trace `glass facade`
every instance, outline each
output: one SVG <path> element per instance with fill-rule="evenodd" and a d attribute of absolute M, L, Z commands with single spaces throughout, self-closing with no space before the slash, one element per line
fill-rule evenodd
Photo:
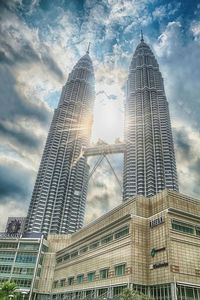
<path fill-rule="evenodd" d="M 185 286 L 178 286 L 177 289 L 177 297 L 178 299 L 176 300 L 199 300 L 200 298 L 200 288 Z"/>
<path fill-rule="evenodd" d="M 47 250 L 48 248 L 45 244 L 41 245 L 43 240 L 41 237 L 36 239 L 30 238 L 12 238 L 12 240 L 8 238 L 0 241 L 0 283 L 7 281 L 14 282 L 18 287 L 24 289 L 31 290 L 32 282 L 34 278 L 34 282 L 38 282 L 40 277 L 42 261 L 43 257 L 43 250 Z"/>
<path fill-rule="evenodd" d="M 133 284 L 132 289 L 140 293 L 138 294 L 143 294 L 145 299 L 145 295 L 148 295 L 153 300 L 200 300 L 200 288 L 185 286 L 177 285 L 176 289 L 177 297 L 172 296 L 172 287 L 170 283 L 162 284 L 158 285 L 148 286 Z M 67 293 L 57 294 L 53 295 L 53 299 L 62 300 L 60 299 L 74 300 L 81 299 L 85 300 L 90 299 L 119 299 L 127 285 L 128 284 L 123 284 L 125 285 L 111 286 L 113 287 L 98 288 L 85 291 L 65 292 Z M 36 300 L 40 300 L 39 296 Z"/>
<path fill-rule="evenodd" d="M 150 291 L 150 295 L 154 298 L 152 299 L 159 300 L 172 300 L 171 291 L 171 286 L 170 284 L 166 284 L 164 285 L 159 285 L 151 286 L 149 287 Z"/>

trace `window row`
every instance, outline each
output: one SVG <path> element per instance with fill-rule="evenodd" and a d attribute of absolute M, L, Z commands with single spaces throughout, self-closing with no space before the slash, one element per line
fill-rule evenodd
<path fill-rule="evenodd" d="M 172 220 L 172 229 L 182 232 L 189 234 L 195 235 L 199 237 L 200 237 L 200 227 L 195 226 L 191 224 L 186 223 L 176 220 Z"/>
<path fill-rule="evenodd" d="M 125 236 L 129 234 L 129 227 L 126 226 L 117 231 L 113 233 L 103 237 L 99 240 L 97 240 L 88 245 L 86 245 L 78 250 L 76 250 L 70 253 L 65 254 L 64 256 L 60 257 L 57 258 L 56 261 L 58 263 L 64 262 L 68 260 L 76 257 L 80 254 L 83 254 L 89 250 L 92 250 L 98 248 L 99 246 L 103 246 L 109 243 L 114 240 L 116 240 Z"/>
<path fill-rule="evenodd" d="M 100 269 L 98 273 L 95 271 L 88 272 L 86 276 L 84 274 L 80 274 L 76 276 L 76 280 L 75 281 L 75 276 L 71 276 L 66 279 L 66 278 L 61 279 L 60 281 L 56 280 L 53 283 L 53 288 L 63 287 L 67 285 L 70 286 L 74 285 L 75 284 L 80 284 L 84 282 L 84 281 L 91 282 L 97 280 L 103 280 L 109 278 L 109 273 L 110 275 L 109 268 L 103 268 L 105 269 Z M 122 276 L 126 274 L 126 265 L 127 264 L 124 263 L 114 266 L 114 275 L 117 276 Z"/>
<path fill-rule="evenodd" d="M 0 248 L 17 248 L 17 243 L 0 243 Z"/>

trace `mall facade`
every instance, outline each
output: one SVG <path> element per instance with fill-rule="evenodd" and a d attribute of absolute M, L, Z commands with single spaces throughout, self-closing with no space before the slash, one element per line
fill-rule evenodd
<path fill-rule="evenodd" d="M 48 250 L 48 244 L 43 235 L 39 233 L 15 234 L 11 234 L 5 231 L 0 233 L 0 284 L 3 284 L 5 282 L 14 282 L 17 287 L 17 292 L 26 294 L 25 299 L 33 299 L 33 290 L 36 290 L 38 287 L 40 276 L 44 255 Z"/>
<path fill-rule="evenodd" d="M 200 300 L 200 201 L 173 191 L 164 190 L 164 191 L 150 198 L 137 195 L 112 210 L 72 235 L 48 235 L 48 242 L 49 251 L 45 253 L 38 286 L 34 290 L 35 294 L 34 299 L 40 300 L 53 299 L 110 299 L 117 298 L 127 286 L 149 295 L 156 300 Z"/>

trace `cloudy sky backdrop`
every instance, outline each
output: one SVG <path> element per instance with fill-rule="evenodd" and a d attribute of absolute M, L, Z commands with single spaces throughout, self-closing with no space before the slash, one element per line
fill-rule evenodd
<path fill-rule="evenodd" d="M 200 2 L 195 0 L 167 1 L 153 0 L 25 0 L 0 0 L 0 164 L 0 230 L 4 230 L 8 216 L 25 216 L 26 214 L 53 111 L 57 105 L 62 87 L 66 81 L 69 72 L 80 57 L 86 53 L 88 42 L 92 42 L 90 54 L 94 64 L 96 81 L 96 98 L 92 139 L 94 143 L 100 138 L 112 144 L 118 136 L 123 141 L 123 118 L 126 80 L 132 55 L 139 41 L 139 31 L 143 29 L 145 41 L 149 44 L 157 57 L 164 80 L 167 98 L 169 102 L 174 138 L 178 173 L 181 192 L 194 197 L 200 198 L 200 25 Z M 90 221 L 121 202 L 120 187 L 105 160 L 90 181 L 86 213 L 86 222 Z M 122 154 L 109 157 L 120 179 L 121 178 Z M 90 159 L 91 170 L 97 158 Z"/>

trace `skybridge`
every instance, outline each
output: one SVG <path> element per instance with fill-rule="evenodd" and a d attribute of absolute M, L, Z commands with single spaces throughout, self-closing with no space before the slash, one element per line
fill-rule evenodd
<path fill-rule="evenodd" d="M 110 145 L 105 143 L 97 145 L 93 146 L 91 146 L 86 148 L 83 155 L 87 157 L 89 156 L 93 156 L 104 155 L 111 154 L 124 153 L 125 151 L 125 143 L 121 143 L 115 144 Z"/>
<path fill-rule="evenodd" d="M 99 157 L 89 175 L 88 180 L 89 181 L 91 177 L 92 177 L 96 170 L 104 159 L 106 160 L 114 175 L 120 187 L 122 193 L 122 184 L 117 174 L 114 169 L 110 160 L 107 156 L 107 155 L 112 154 L 124 153 L 126 148 L 126 144 L 121 142 L 113 144 L 110 145 L 102 141 L 103 142 L 98 144 L 98 142 L 95 146 L 85 147 L 83 145 L 82 150 L 81 156 L 82 155 L 86 157 L 96 156 L 100 156 Z"/>

